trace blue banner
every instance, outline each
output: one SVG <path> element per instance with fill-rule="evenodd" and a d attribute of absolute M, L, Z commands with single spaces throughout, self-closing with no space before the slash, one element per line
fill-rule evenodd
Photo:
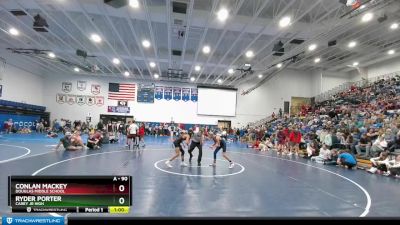
<path fill-rule="evenodd" d="M 177 87 L 174 87 L 173 90 L 173 99 L 176 101 L 180 101 L 181 99 L 181 88 Z"/>
<path fill-rule="evenodd" d="M 28 128 L 32 129 L 32 128 L 36 127 L 36 121 L 38 121 L 40 120 L 40 116 L 32 115 L 31 116 L 25 115 L 5 114 L 0 114 L 0 130 L 3 130 L 4 128 L 4 123 L 10 119 L 12 119 L 12 122 L 14 126 L 16 129 L 23 128 Z"/>
<path fill-rule="evenodd" d="M 172 95 L 173 89 L 172 87 L 164 87 L 164 99 L 168 101 L 172 99 Z"/>
<path fill-rule="evenodd" d="M 155 99 L 159 100 L 163 99 L 163 87 L 161 86 L 156 86 L 155 89 Z"/>
<path fill-rule="evenodd" d="M 50 224 L 55 225 L 53 224 L 60 225 L 64 225 L 64 217 L 18 217 L 10 216 L 8 217 L 3 217 L 2 220 L 2 224 L 16 225 L 20 224 L 29 225 L 46 224 Z"/>
<path fill-rule="evenodd" d="M 182 88 L 182 100 L 186 102 L 190 100 L 190 88 Z"/>
<path fill-rule="evenodd" d="M 196 102 L 198 101 L 198 92 L 197 88 L 191 88 L 191 101 Z"/>

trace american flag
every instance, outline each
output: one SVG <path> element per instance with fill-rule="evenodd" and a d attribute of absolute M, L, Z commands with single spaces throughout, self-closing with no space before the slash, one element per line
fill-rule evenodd
<path fill-rule="evenodd" d="M 116 100 L 120 100 L 135 101 L 136 95 L 136 86 L 135 84 L 117 83 L 109 83 L 109 88 L 108 99 Z"/>

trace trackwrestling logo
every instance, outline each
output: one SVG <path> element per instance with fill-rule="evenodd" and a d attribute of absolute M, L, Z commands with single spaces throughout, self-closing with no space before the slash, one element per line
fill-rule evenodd
<path fill-rule="evenodd" d="M 15 225 L 19 224 L 28 225 L 45 224 L 60 225 L 64 225 L 64 217 L 6 217 L 8 218 L 3 218 L 3 224 L 15 224 Z"/>

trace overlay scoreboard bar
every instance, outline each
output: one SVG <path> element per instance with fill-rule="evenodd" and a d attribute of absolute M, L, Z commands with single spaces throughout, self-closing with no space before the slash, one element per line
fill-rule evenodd
<path fill-rule="evenodd" d="M 9 194 L 8 205 L 12 208 L 12 212 L 35 213 L 51 212 L 66 213 L 129 213 L 129 208 L 132 204 L 132 176 L 9 176 L 8 185 Z"/>

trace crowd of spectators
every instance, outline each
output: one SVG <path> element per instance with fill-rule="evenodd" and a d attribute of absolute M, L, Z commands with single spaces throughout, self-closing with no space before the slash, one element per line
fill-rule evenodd
<path fill-rule="evenodd" d="M 371 83 L 367 83 L 360 87 L 353 85 L 347 90 L 332 96 L 330 100 L 318 103 L 313 106 L 304 106 L 297 115 L 281 115 L 272 118 L 269 122 L 257 127 L 249 127 L 239 130 L 239 136 L 243 142 L 250 143 L 249 146 L 261 150 L 276 149 L 279 155 L 298 155 L 301 148 L 304 152 L 303 157 L 312 159 L 314 161 L 326 164 L 339 164 L 354 169 L 355 158 L 371 160 L 372 166 L 369 172 L 380 172 L 385 175 L 398 173 L 390 171 L 396 171 L 400 167 L 398 156 L 389 163 L 389 157 L 376 159 L 376 157 L 392 156 L 392 158 L 399 154 L 395 149 L 400 149 L 400 76 L 384 79 Z"/>

